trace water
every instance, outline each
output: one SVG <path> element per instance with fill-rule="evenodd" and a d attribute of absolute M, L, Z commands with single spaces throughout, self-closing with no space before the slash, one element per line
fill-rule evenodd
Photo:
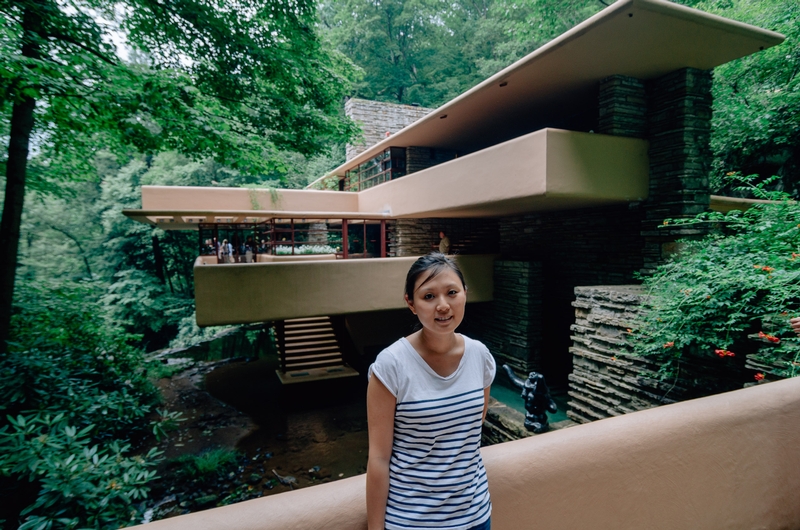
<path fill-rule="evenodd" d="M 510 388 L 499 382 L 495 381 L 490 390 L 490 395 L 500 402 L 526 415 L 524 405 L 524 401 L 520 394 L 520 390 L 516 388 Z M 556 403 L 558 410 L 555 414 L 547 413 L 549 422 L 553 423 L 568 419 L 566 414 L 568 397 L 565 393 L 551 392 L 551 396 Z"/>

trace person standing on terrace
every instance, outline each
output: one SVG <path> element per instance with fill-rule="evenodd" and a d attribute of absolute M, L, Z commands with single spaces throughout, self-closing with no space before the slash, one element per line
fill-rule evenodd
<path fill-rule="evenodd" d="M 450 253 L 450 241 L 443 231 L 440 231 L 439 235 L 440 239 L 439 246 L 439 252 L 446 255 Z"/>
<path fill-rule="evenodd" d="M 483 344 L 455 332 L 464 317 L 467 289 L 462 274 L 454 261 L 442 254 L 434 252 L 417 260 L 407 274 L 404 298 L 409 308 L 419 319 L 422 329 L 396 342 L 381 352 L 370 369 L 367 397 L 369 439 L 369 456 L 367 470 L 367 513 L 369 530 L 401 530 L 431 528 L 454 530 L 486 530 L 490 528 L 491 506 L 486 475 L 480 452 L 482 425 L 486 413 L 490 386 L 496 370 L 494 359 Z"/>

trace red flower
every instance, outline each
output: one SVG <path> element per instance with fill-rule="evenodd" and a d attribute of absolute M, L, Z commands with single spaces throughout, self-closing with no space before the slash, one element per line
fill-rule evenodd
<path fill-rule="evenodd" d="M 764 379 L 765 377 L 763 373 L 759 373 L 755 374 L 754 378 L 756 381 L 760 381 Z"/>
<path fill-rule="evenodd" d="M 767 266 L 765 266 L 760 269 L 766 272 L 769 273 L 770 273 L 774 271 L 774 268 Z"/>
<path fill-rule="evenodd" d="M 669 341 L 671 342 L 667 342 L 662 346 L 665 348 L 669 348 L 674 346 L 674 341 Z"/>
<path fill-rule="evenodd" d="M 777 337 L 767 334 L 762 331 L 760 331 L 758 335 L 760 339 L 766 340 L 770 342 L 775 344 L 780 343 L 780 339 Z"/>
<path fill-rule="evenodd" d="M 731 351 L 724 349 L 715 349 L 714 352 L 717 355 L 721 358 L 727 357 L 727 356 L 731 357 L 735 357 L 735 353 Z"/>

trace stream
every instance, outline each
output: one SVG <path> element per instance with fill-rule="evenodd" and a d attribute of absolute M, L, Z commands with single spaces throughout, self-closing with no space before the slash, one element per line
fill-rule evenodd
<path fill-rule="evenodd" d="M 275 372 L 280 360 L 266 337 L 249 337 L 250 349 L 243 344 L 247 330 L 241 330 L 190 349 L 170 352 L 162 357 L 170 363 L 191 359 L 186 369 L 158 381 L 164 400 L 162 407 L 181 414 L 185 419 L 158 445 L 165 457 L 151 495 L 145 520 L 155 520 L 362 474 L 366 469 L 368 444 L 366 420 L 366 379 L 357 377 L 282 385 Z M 238 453 L 234 461 L 221 464 L 218 469 L 200 476 L 187 473 L 186 461 L 199 455 L 211 457 L 221 449 L 234 450 Z"/>

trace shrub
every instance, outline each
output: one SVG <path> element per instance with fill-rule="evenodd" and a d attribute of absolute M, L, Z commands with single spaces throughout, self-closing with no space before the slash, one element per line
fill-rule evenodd
<path fill-rule="evenodd" d="M 133 506 L 134 501 L 144 499 L 148 492 L 147 483 L 154 478 L 156 473 L 152 468 L 158 455 L 154 448 L 143 457 L 127 457 L 130 446 L 116 441 L 101 445 L 92 443 L 91 434 L 95 429 L 91 424 L 79 430 L 70 426 L 64 414 L 53 416 L 43 413 L 8 418 L 9 424 L 0 429 L 0 472 L 5 476 L 16 476 L 39 484 L 40 489 L 36 501 L 20 513 L 27 518 L 19 529 L 46 529 L 54 527 L 73 528 L 80 527 L 103 528 L 117 528 L 136 521 L 137 511 Z"/>
<path fill-rule="evenodd" d="M 772 365 L 777 376 L 791 377 L 800 374 L 800 341 L 791 331 L 788 319 L 800 314 L 800 204 L 782 197 L 782 202 L 754 206 L 745 212 L 732 212 L 726 215 L 711 213 L 703 214 L 691 222 L 711 223 L 715 232 L 700 240 L 682 242 L 680 251 L 643 282 L 649 297 L 645 314 L 632 336 L 635 353 L 656 359 L 660 364 L 662 378 L 677 377 L 681 363 L 693 358 L 722 363 L 741 362 L 748 352 L 761 364 Z M 773 198 L 760 186 L 750 186 L 761 198 Z"/>
<path fill-rule="evenodd" d="M 240 455 L 235 451 L 228 449 L 219 448 L 204 452 L 198 455 L 186 455 L 176 458 L 171 462 L 177 467 L 175 474 L 179 476 L 185 476 L 191 479 L 198 479 L 203 480 L 221 475 L 235 467 Z"/>
<path fill-rule="evenodd" d="M 156 401 L 157 392 L 147 379 L 141 352 L 130 346 L 131 338 L 104 318 L 103 306 L 98 302 L 99 292 L 91 282 L 61 284 L 41 282 L 35 286 L 19 285 L 9 352 L 0 362 L 0 431 L 0 475 L 21 483 L 29 481 L 38 488 L 36 500 L 29 506 L 19 508 L 24 519 L 21 528 L 116 528 L 128 524 L 137 513 L 134 502 L 148 494 L 146 483 L 156 475 L 150 468 L 158 461 L 158 454 L 153 450 L 142 456 L 130 456 L 132 435 L 150 433 L 148 417 Z"/>

